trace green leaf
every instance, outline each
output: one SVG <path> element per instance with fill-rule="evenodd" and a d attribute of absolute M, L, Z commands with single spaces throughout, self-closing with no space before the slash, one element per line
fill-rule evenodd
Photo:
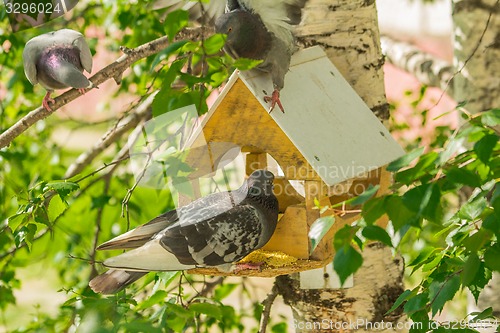
<path fill-rule="evenodd" d="M 425 147 L 420 147 L 408 153 L 392 162 L 387 166 L 386 170 L 390 172 L 396 172 L 402 168 L 408 166 L 410 163 L 423 154 Z"/>
<path fill-rule="evenodd" d="M 435 254 L 435 255 L 430 256 L 426 262 L 422 265 L 422 272 L 427 272 L 435 270 L 438 265 L 441 261 L 442 260 L 445 253 L 444 251 L 440 252 L 437 252 L 440 250 L 436 249 Z"/>
<path fill-rule="evenodd" d="M 180 40 L 182 41 L 177 41 L 169 44 L 166 48 L 161 51 L 156 55 L 151 64 L 151 69 L 149 70 L 153 71 L 156 66 L 162 61 L 168 59 L 169 56 L 174 52 L 181 48 L 186 44 L 189 42 L 186 40 Z"/>
<path fill-rule="evenodd" d="M 481 180 L 479 176 L 474 172 L 470 170 L 463 168 L 456 167 L 452 167 L 444 172 L 448 179 L 452 182 L 469 186 L 473 187 L 477 187 L 481 186 Z"/>
<path fill-rule="evenodd" d="M 487 229 L 497 234 L 497 239 L 500 231 L 500 218 L 495 214 L 490 214 L 484 219 L 483 224 L 482 226 L 486 229 Z"/>
<path fill-rule="evenodd" d="M 79 189 L 80 188 L 79 184 L 72 182 L 64 180 L 62 181 L 58 181 L 50 182 L 46 184 L 43 190 L 45 192 L 47 192 L 51 190 L 56 191 L 62 200 L 63 201 L 65 201 L 65 199 L 70 193 Z"/>
<path fill-rule="evenodd" d="M 404 306 L 404 310 L 406 314 L 411 314 L 425 308 L 426 305 L 429 299 L 429 296 L 427 292 L 424 292 L 413 297 L 409 298 Z"/>
<path fill-rule="evenodd" d="M 165 20 L 165 32 L 169 39 L 169 41 L 173 42 L 175 37 L 182 29 L 188 25 L 189 19 L 189 12 L 182 10 L 174 10 L 168 14 Z"/>
<path fill-rule="evenodd" d="M 232 293 L 238 286 L 238 284 L 234 283 L 225 283 L 217 287 L 217 288 L 214 293 L 214 299 L 218 301 L 221 301 Z"/>
<path fill-rule="evenodd" d="M 225 35 L 219 34 L 214 34 L 205 40 L 203 44 L 204 49 L 207 55 L 212 55 L 217 53 L 221 50 L 225 43 L 226 38 Z"/>
<path fill-rule="evenodd" d="M 500 109 L 496 108 L 487 111 L 482 114 L 481 117 L 482 124 L 492 127 L 496 126 L 500 124 Z"/>
<path fill-rule="evenodd" d="M 417 163 L 414 167 L 398 172 L 395 176 L 395 180 L 404 184 L 410 184 L 426 175 L 432 175 L 437 172 L 436 163 L 437 159 L 439 158 L 439 154 L 436 152 L 429 152 L 429 153 L 422 155 Z"/>
<path fill-rule="evenodd" d="M 488 164 L 493 151 L 496 145 L 498 144 L 499 140 L 499 136 L 494 134 L 490 134 L 486 135 L 477 142 L 476 142 L 474 146 L 474 150 L 476 153 L 478 157 L 483 163 Z"/>
<path fill-rule="evenodd" d="M 206 302 L 201 302 L 203 303 L 192 303 L 189 307 L 190 310 L 196 313 L 203 314 L 217 319 L 220 320 L 222 319 L 222 313 L 220 305 Z"/>
<path fill-rule="evenodd" d="M 438 185 L 434 183 L 424 184 L 416 187 L 406 192 L 403 196 L 403 202 L 408 208 L 416 213 L 418 217 L 422 216 L 433 222 L 440 223 L 442 216 L 442 212 L 440 203 L 441 197 L 441 193 Z"/>
<path fill-rule="evenodd" d="M 360 228 L 359 226 L 344 225 L 341 229 L 336 232 L 334 236 L 334 246 L 335 250 L 338 250 L 343 247 L 349 247 L 354 238 L 357 232 Z"/>
<path fill-rule="evenodd" d="M 464 139 L 462 138 L 454 138 L 449 141 L 447 141 L 446 146 L 446 147 L 439 155 L 439 165 L 442 166 L 446 164 L 451 158 L 457 154 L 457 152 L 463 148 L 463 143 Z"/>
<path fill-rule="evenodd" d="M 446 302 L 452 300 L 456 293 L 460 287 L 460 276 L 455 274 L 448 279 L 443 282 L 439 281 L 434 281 L 430 284 L 429 289 L 429 297 L 431 301 L 431 307 L 433 316 L 442 311 L 443 308 Z"/>
<path fill-rule="evenodd" d="M 108 203 L 111 198 L 111 196 L 102 194 L 103 195 L 96 196 L 92 196 L 91 199 L 91 204 L 90 208 L 93 209 L 98 209 L 102 208 L 108 204 Z"/>
<path fill-rule="evenodd" d="M 334 262 L 333 260 L 334 270 L 338 273 L 341 284 L 342 286 L 349 276 L 355 273 L 361 266 L 363 262 L 363 259 L 360 253 L 351 246 L 346 247 L 342 247 L 335 253 Z"/>
<path fill-rule="evenodd" d="M 489 247 L 486 251 L 484 255 L 485 266 L 492 270 L 500 272 L 500 262 L 499 257 L 500 259 L 500 247 L 498 243 L 494 245 L 496 246 Z"/>
<path fill-rule="evenodd" d="M 380 186 L 378 185 L 374 186 L 370 184 L 368 188 L 362 193 L 356 197 L 346 202 L 354 206 L 363 204 L 373 197 L 377 192 L 378 191 Z"/>
<path fill-rule="evenodd" d="M 394 227 L 394 231 L 398 231 L 404 226 L 408 224 L 413 225 L 417 225 L 419 220 L 415 213 L 411 211 L 404 205 L 401 197 L 393 195 L 388 198 L 386 202 L 386 207 L 387 213 Z"/>
<path fill-rule="evenodd" d="M 407 289 L 398 297 L 393 305 L 385 314 L 386 316 L 394 311 L 405 301 L 412 295 L 413 295 L 413 291 L 408 289 Z"/>
<path fill-rule="evenodd" d="M 362 207 L 362 215 L 367 224 L 374 224 L 385 212 L 385 197 L 378 197 L 370 200 L 365 203 Z"/>
<path fill-rule="evenodd" d="M 462 206 L 458 212 L 458 216 L 463 219 L 470 220 L 468 221 L 473 221 L 479 217 L 483 212 L 486 208 L 488 204 L 485 197 L 478 196 L 471 201 L 464 204 Z"/>
<path fill-rule="evenodd" d="M 286 322 L 281 322 L 276 324 L 272 326 L 271 327 L 271 333 L 286 333 L 290 332 L 290 331 Z"/>
<path fill-rule="evenodd" d="M 489 243 L 493 235 L 489 230 L 483 229 L 481 229 L 465 239 L 462 243 L 465 248 L 469 251 L 472 252 L 476 252 L 483 248 L 488 243 Z"/>
<path fill-rule="evenodd" d="M 261 63 L 262 63 L 262 60 L 258 60 L 243 58 L 239 58 L 234 61 L 233 66 L 238 69 L 243 71 L 251 69 L 257 66 Z"/>
<path fill-rule="evenodd" d="M 51 222 L 55 221 L 67 208 L 67 206 L 68 206 L 66 202 L 62 200 L 60 196 L 55 196 L 51 198 L 51 199 L 48 206 L 48 216 Z"/>
<path fill-rule="evenodd" d="M 479 258 L 476 253 L 472 253 L 467 259 L 464 265 L 461 275 L 462 285 L 467 286 L 474 282 L 477 274 L 478 273 L 481 262 Z"/>
<path fill-rule="evenodd" d="M 368 239 L 381 241 L 383 243 L 391 247 L 393 246 L 391 238 L 387 232 L 382 228 L 378 226 L 372 225 L 370 225 L 363 228 L 362 233 L 363 236 Z"/>
<path fill-rule="evenodd" d="M 25 224 L 29 219 L 29 214 L 25 213 L 18 213 L 14 215 L 9 217 L 7 220 L 8 225 L 9 227 L 12 231 L 16 231 L 19 227 L 20 226 Z"/>
<path fill-rule="evenodd" d="M 30 223 L 20 228 L 18 231 L 14 232 L 14 239 L 16 247 L 20 247 L 24 242 L 27 245 L 28 251 L 31 251 L 32 245 L 33 240 L 37 230 L 37 227 L 35 223 Z"/>
<path fill-rule="evenodd" d="M 317 246 L 321 240 L 331 228 L 335 222 L 335 218 L 332 216 L 319 217 L 311 226 L 308 236 L 311 242 L 311 246 L 310 253 L 312 253 Z"/>
<path fill-rule="evenodd" d="M 470 314 L 475 316 L 470 320 L 473 322 L 481 321 L 487 319 L 494 319 L 493 312 L 493 308 L 491 307 L 489 307 L 487 308 L 481 312 L 474 312 Z"/>
<path fill-rule="evenodd" d="M 153 295 L 147 298 L 135 308 L 138 310 L 141 310 L 150 308 L 155 305 L 164 303 L 168 296 L 167 292 L 163 290 L 157 290 Z"/>

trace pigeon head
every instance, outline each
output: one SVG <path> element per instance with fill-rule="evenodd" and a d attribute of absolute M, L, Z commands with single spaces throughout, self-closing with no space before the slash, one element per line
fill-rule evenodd
<path fill-rule="evenodd" d="M 247 180 L 248 187 L 248 191 L 249 195 L 254 196 L 273 196 L 273 185 L 274 175 L 270 171 L 264 170 L 256 170 L 251 174 Z"/>
<path fill-rule="evenodd" d="M 226 13 L 218 18 L 215 24 L 217 33 L 227 34 L 227 37 L 224 48 L 227 53 L 235 59 L 240 57 L 259 60 L 264 58 L 271 48 L 272 40 L 272 36 L 267 30 L 264 24 L 258 15 L 242 10 L 239 9 Z"/>

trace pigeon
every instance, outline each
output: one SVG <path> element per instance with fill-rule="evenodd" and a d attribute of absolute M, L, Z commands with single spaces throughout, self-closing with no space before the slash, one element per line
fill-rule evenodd
<path fill-rule="evenodd" d="M 29 81 L 34 85 L 39 82 L 47 91 L 42 103 L 43 107 L 50 111 L 49 102 L 53 103 L 55 101 L 50 96 L 51 92 L 56 89 L 64 89 L 70 87 L 78 89 L 83 95 L 85 92 L 85 88 L 92 88 L 93 84 L 82 74 L 84 70 L 90 73 L 92 69 L 92 58 L 90 50 L 82 34 L 76 31 L 69 29 L 62 29 L 34 37 L 27 42 L 23 52 L 23 59 L 25 74 Z"/>
<path fill-rule="evenodd" d="M 238 268 L 237 262 L 253 251 L 262 247 L 269 241 L 275 230 L 278 218 L 278 201 L 272 191 L 274 176 L 270 171 L 258 170 L 252 173 L 239 189 L 232 191 L 214 193 L 196 200 L 185 206 L 166 212 L 147 223 L 100 245 L 97 250 L 122 249 L 133 249 L 117 256 L 106 259 L 102 264 L 111 269 L 91 280 L 89 286 L 97 293 L 109 294 L 118 292 L 150 271 L 176 271 L 202 267 L 216 267 L 219 271 L 230 272 Z M 249 268 L 247 264 L 239 264 Z"/>
<path fill-rule="evenodd" d="M 274 88 L 273 94 L 265 97 L 265 101 L 271 103 L 270 113 L 277 104 L 283 113 L 284 111 L 280 98 L 280 91 L 284 86 L 284 78 L 289 68 L 291 57 L 295 50 L 295 40 L 292 26 L 301 23 L 301 12 L 307 0 L 226 0 L 226 13 L 220 16 L 215 23 L 216 32 L 228 35 L 223 49 L 233 58 L 248 58 L 262 61 L 256 68 L 271 74 Z"/>

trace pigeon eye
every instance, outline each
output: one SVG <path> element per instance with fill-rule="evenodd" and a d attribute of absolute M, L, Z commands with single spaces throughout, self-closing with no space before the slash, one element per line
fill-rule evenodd
<path fill-rule="evenodd" d="M 231 27 L 229 27 L 227 31 L 228 33 L 232 32 L 233 28 Z"/>

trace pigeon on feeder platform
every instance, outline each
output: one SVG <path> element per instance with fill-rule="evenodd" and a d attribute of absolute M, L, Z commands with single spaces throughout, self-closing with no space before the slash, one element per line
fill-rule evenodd
<path fill-rule="evenodd" d="M 107 294 L 117 292 L 144 275 L 150 271 L 174 271 L 190 269 L 198 267 L 215 267 L 221 271 L 229 271 L 239 268 L 237 262 L 253 251 L 262 247 L 267 243 L 273 234 L 277 224 L 278 214 L 278 202 L 272 191 L 274 176 L 270 171 L 258 170 L 252 173 L 238 190 L 216 193 L 201 198 L 187 205 L 160 215 L 146 224 L 138 227 L 99 246 L 98 250 L 119 249 L 133 249 L 120 255 L 105 260 L 103 265 L 112 269 L 90 281 L 89 285 L 94 291 Z M 249 268 L 247 264 L 243 264 L 243 268 Z"/>
<path fill-rule="evenodd" d="M 301 20 L 301 11 L 305 4 L 306 0 L 226 0 L 226 13 L 219 17 L 216 22 L 216 31 L 227 35 L 224 49 L 232 58 L 248 58 L 262 61 L 256 68 L 271 74 L 274 88 L 271 96 L 266 96 L 266 102 L 271 102 L 270 113 L 277 104 L 283 113 L 284 109 L 280 100 L 280 91 L 284 86 L 284 77 L 289 69 L 291 57 L 295 49 L 295 39 L 293 33 L 293 25 L 299 24 Z"/>
<path fill-rule="evenodd" d="M 48 91 L 41 104 L 48 110 L 50 110 L 49 102 L 54 102 L 50 95 L 53 90 L 58 89 L 64 89 L 70 87 L 78 89 L 83 95 L 86 88 L 92 88 L 93 84 L 82 74 L 84 70 L 90 73 L 92 69 L 92 58 L 90 50 L 82 34 L 76 31 L 68 29 L 61 29 L 61 30 L 50 32 L 33 38 L 27 42 L 23 52 L 23 59 L 25 74 L 29 81 L 34 85 L 39 83 Z"/>

